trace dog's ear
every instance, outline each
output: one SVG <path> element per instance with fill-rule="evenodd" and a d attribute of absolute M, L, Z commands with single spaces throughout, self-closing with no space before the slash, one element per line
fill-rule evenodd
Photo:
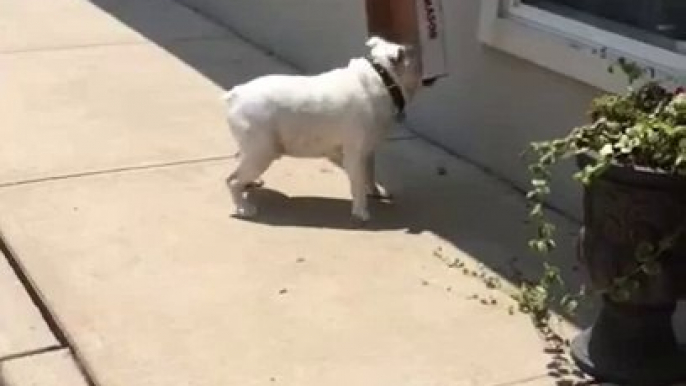
<path fill-rule="evenodd" d="M 392 59 L 392 63 L 397 64 L 404 63 L 407 58 L 407 51 L 406 47 L 402 46 L 398 46 L 394 55 Z"/>
<path fill-rule="evenodd" d="M 383 43 L 383 39 L 377 36 L 372 36 L 367 40 L 366 45 L 369 48 L 373 48 L 382 43 Z"/>

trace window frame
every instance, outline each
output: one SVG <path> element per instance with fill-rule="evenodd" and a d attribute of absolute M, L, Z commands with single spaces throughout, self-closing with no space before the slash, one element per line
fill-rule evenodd
<path fill-rule="evenodd" d="M 621 57 L 650 69 L 652 77 L 672 85 L 683 85 L 686 81 L 686 55 L 675 52 L 618 34 L 523 3 L 518 0 L 481 0 L 481 10 L 478 35 L 482 43 L 530 61 L 540 66 L 562 74 L 606 91 L 617 92 L 626 88 L 626 77 L 617 73 L 611 74 L 607 68 Z"/>

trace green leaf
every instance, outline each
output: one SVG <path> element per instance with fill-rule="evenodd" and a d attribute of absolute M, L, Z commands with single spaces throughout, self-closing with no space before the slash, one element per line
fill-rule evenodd
<path fill-rule="evenodd" d="M 657 276 L 661 271 L 661 265 L 658 263 L 654 261 L 648 261 L 642 264 L 641 268 L 642 272 L 649 276 Z"/>
<path fill-rule="evenodd" d="M 552 239 L 550 239 L 546 241 L 546 251 L 549 251 L 547 252 L 554 250 L 557 246 L 556 242 Z"/>
<path fill-rule="evenodd" d="M 649 260 L 653 258 L 653 254 L 656 248 L 651 244 L 647 242 L 640 242 L 636 249 L 635 256 L 638 262 L 644 262 Z"/>
<path fill-rule="evenodd" d="M 542 214 L 543 205 L 540 203 L 538 203 L 534 205 L 530 213 L 530 216 L 535 217 L 541 216 Z"/>
<path fill-rule="evenodd" d="M 605 144 L 601 149 L 599 153 L 601 156 L 605 157 L 609 157 L 614 153 L 613 146 L 610 144 Z"/>
<path fill-rule="evenodd" d="M 624 288 L 615 288 L 610 294 L 611 299 L 617 302 L 625 302 L 631 299 L 631 293 L 628 289 Z"/>
<path fill-rule="evenodd" d="M 533 179 L 532 181 L 532 185 L 535 187 L 542 187 L 547 185 L 547 181 L 542 179 Z"/>
<path fill-rule="evenodd" d="M 563 303 L 563 306 L 565 310 L 568 314 L 573 314 L 578 308 L 579 304 L 577 300 L 568 300 L 567 302 Z"/>

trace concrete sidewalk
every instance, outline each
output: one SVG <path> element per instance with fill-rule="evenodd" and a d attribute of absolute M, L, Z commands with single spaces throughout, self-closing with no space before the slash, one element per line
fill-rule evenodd
<path fill-rule="evenodd" d="M 525 262 L 525 209 L 521 195 L 479 170 L 402 131 L 394 132 L 378 159 L 381 177 L 398 198 L 396 204 L 373 207 L 374 221 L 367 230 L 350 229 L 348 189 L 344 175 L 324 162 L 286 160 L 275 165 L 266 176 L 267 188 L 257 192 L 263 215 L 253 223 L 231 218 L 232 205 L 223 180 L 233 166 L 234 145 L 223 120 L 220 89 L 266 73 L 294 70 L 176 3 L 166 0 L 40 0 L 26 1 L 0 0 L 0 29 L 14 32 L 0 35 L 0 68 L 4 76 L 0 104 L 0 157 L 0 229 L 23 283 L 10 278 L 14 271 L 0 266 L 0 304 L 18 315 L 6 323 L 0 317 L 0 382 L 7 386 L 96 384 L 101 386 L 240 385 L 552 385 L 556 380 L 546 376 L 551 359 L 526 316 L 510 312 L 512 303 L 503 291 L 485 289 L 483 279 L 446 266 L 455 259 L 514 280 L 512 266 Z M 564 235 L 573 233 L 574 225 L 561 221 Z"/>

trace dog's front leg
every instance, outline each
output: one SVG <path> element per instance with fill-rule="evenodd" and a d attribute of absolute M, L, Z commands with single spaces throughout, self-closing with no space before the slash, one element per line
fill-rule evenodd
<path fill-rule="evenodd" d="M 392 195 L 387 192 L 377 183 L 375 169 L 375 155 L 376 154 L 372 153 L 366 157 L 365 166 L 366 173 L 365 178 L 366 193 L 370 198 L 378 200 L 392 200 Z"/>
<path fill-rule="evenodd" d="M 370 216 L 368 210 L 367 194 L 366 177 L 367 173 L 366 168 L 366 160 L 357 158 L 347 157 L 344 160 L 344 167 L 349 178 L 352 198 L 352 213 L 353 219 L 357 222 L 364 223 L 370 220 Z"/>

